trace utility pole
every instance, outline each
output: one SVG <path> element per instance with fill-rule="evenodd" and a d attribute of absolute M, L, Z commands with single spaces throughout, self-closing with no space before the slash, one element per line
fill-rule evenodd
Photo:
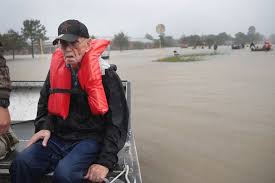
<path fill-rule="evenodd" d="M 156 31 L 159 35 L 160 41 L 159 39 L 160 43 L 160 48 L 164 47 L 163 46 L 163 44 L 161 38 L 164 38 L 165 26 L 162 24 L 158 24 L 156 27 Z"/>

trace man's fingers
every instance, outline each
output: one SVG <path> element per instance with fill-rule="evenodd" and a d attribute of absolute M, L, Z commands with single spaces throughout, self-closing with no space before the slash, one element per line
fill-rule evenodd
<path fill-rule="evenodd" d="M 92 164 L 94 165 L 91 165 L 85 177 L 83 178 L 90 180 L 88 181 L 97 182 L 103 182 L 109 170 L 105 167 L 101 165 L 96 164 Z"/>
<path fill-rule="evenodd" d="M 50 135 L 45 135 L 42 143 L 43 146 L 46 147 L 49 139 L 50 137 Z"/>
<path fill-rule="evenodd" d="M 42 130 L 44 131 L 40 131 L 41 133 L 41 135 L 43 139 L 42 145 L 45 146 L 43 147 L 47 146 L 48 141 L 50 137 L 50 131 L 46 130 Z"/>
<path fill-rule="evenodd" d="M 91 172 L 91 167 L 89 167 L 89 168 L 86 175 L 85 174 L 84 179 L 88 179 L 89 178 L 90 170 Z"/>
<path fill-rule="evenodd" d="M 93 182 L 97 182 L 97 175 L 95 171 L 94 173 L 93 169 L 90 173 L 89 178 L 89 180 Z"/>
<path fill-rule="evenodd" d="M 31 137 L 31 138 L 28 142 L 26 146 L 27 147 L 28 147 L 34 143 L 38 140 L 40 139 L 37 135 L 36 137 L 36 133 L 35 135 Z"/>
<path fill-rule="evenodd" d="M 38 132 L 32 136 L 28 143 L 26 147 L 28 147 L 34 143 L 41 139 L 43 139 L 42 145 L 45 146 L 46 146 L 48 141 L 50 137 L 50 131 L 48 130 L 42 130 Z"/>
<path fill-rule="evenodd" d="M 96 175 L 93 169 L 93 165 L 92 167 L 91 165 L 85 177 L 83 178 L 90 180 L 88 181 L 96 182 Z"/>

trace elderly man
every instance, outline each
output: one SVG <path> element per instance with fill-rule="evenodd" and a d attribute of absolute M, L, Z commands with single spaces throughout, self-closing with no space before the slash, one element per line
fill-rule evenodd
<path fill-rule="evenodd" d="M 100 68 L 100 56 L 109 43 L 107 40 L 90 40 L 87 27 L 82 23 L 77 20 L 68 20 L 60 24 L 58 31 L 58 36 L 52 43 L 60 46 L 53 54 L 49 73 L 40 94 L 38 106 L 37 116 L 35 120 L 35 133 L 29 141 L 26 149 L 20 153 L 12 163 L 10 170 L 12 183 L 38 183 L 42 175 L 53 172 L 53 181 L 57 183 L 77 183 L 86 181 L 99 182 L 103 182 L 108 172 L 114 167 L 117 162 L 117 153 L 124 145 L 127 136 L 128 120 L 128 109 L 122 84 L 114 69 L 107 64 Z"/>

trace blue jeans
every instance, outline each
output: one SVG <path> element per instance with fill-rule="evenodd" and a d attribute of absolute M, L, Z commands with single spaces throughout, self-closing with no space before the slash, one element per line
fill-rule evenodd
<path fill-rule="evenodd" d="M 99 144 L 95 140 L 91 139 L 86 139 L 76 143 L 69 143 L 62 140 L 54 136 L 51 136 L 46 147 L 42 146 L 42 141 L 37 142 L 18 154 L 16 158 L 12 163 L 10 168 L 11 180 L 12 183 L 38 183 L 43 175 L 48 173 L 53 172 L 53 181 L 57 183 L 77 183 L 84 182 L 84 177 L 89 167 L 94 161 L 99 151 Z"/>

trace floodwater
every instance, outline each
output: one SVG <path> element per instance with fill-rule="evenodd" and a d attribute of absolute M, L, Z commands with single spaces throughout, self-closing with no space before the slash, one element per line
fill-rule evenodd
<path fill-rule="evenodd" d="M 173 49 L 160 49 L 116 52 L 112 52 L 110 62 L 118 65 L 118 72 L 122 79 L 126 79 L 132 82 L 132 120 L 141 169 L 143 182 L 150 183 L 182 182 L 187 183 L 275 183 L 275 177 L 275 51 L 265 52 L 251 52 L 247 49 L 233 51 L 229 48 L 218 48 L 224 54 L 208 57 L 203 61 L 184 63 L 161 63 L 152 61 L 168 55 L 172 55 Z M 49 56 L 45 56 L 34 61 L 12 61 L 8 62 L 13 80 L 44 80 L 49 66 Z M 176 48 L 179 53 L 209 52 L 208 50 L 196 49 L 197 50 Z"/>

